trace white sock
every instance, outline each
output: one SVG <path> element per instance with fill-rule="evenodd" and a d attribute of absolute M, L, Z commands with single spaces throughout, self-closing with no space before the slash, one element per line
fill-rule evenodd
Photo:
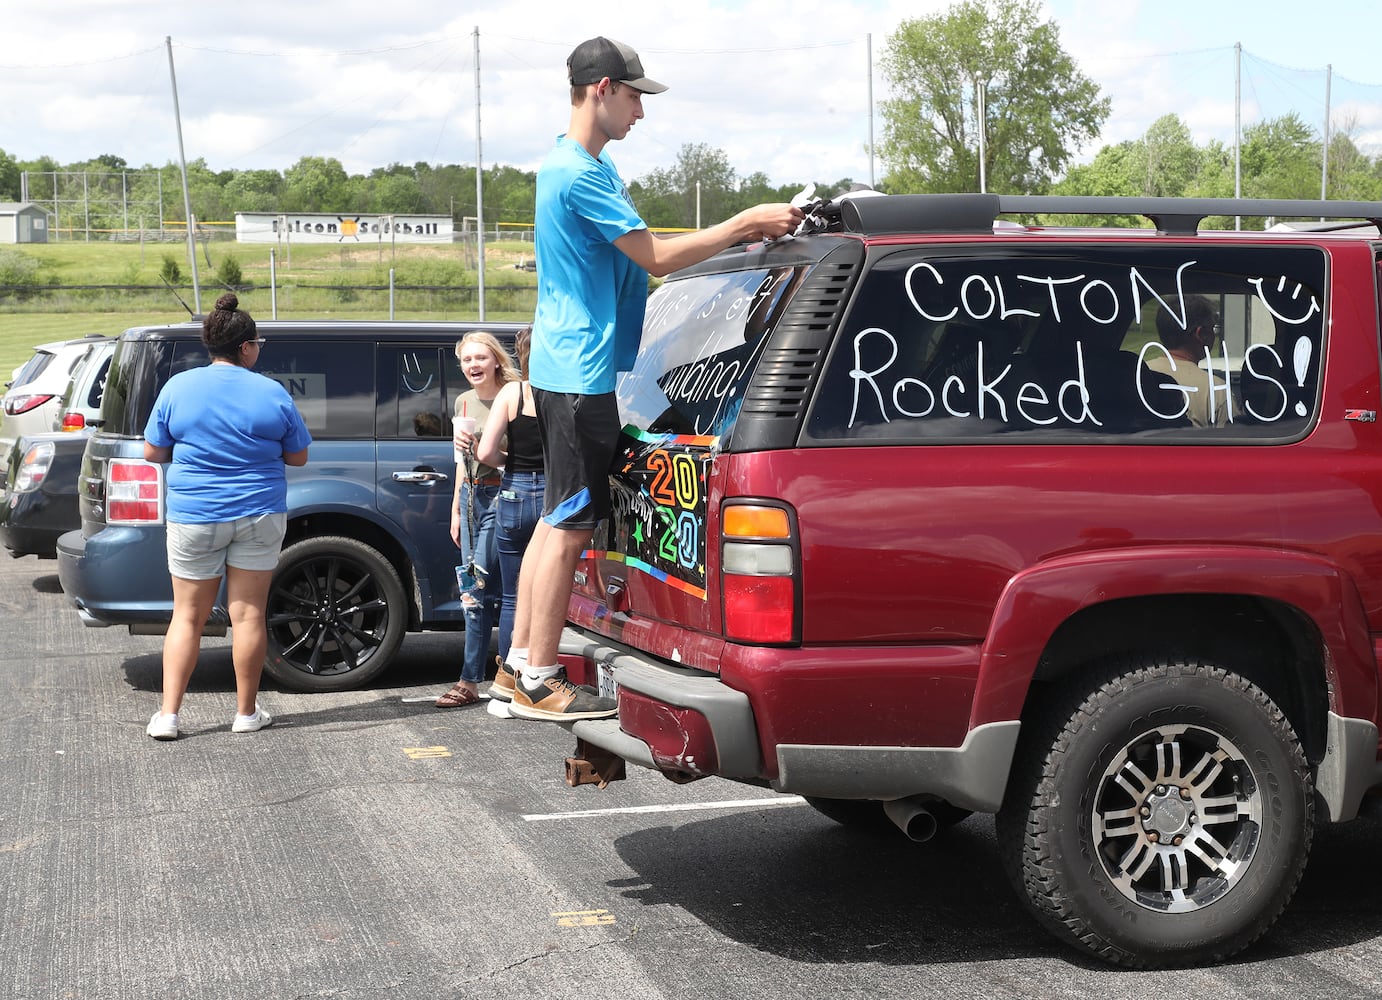
<path fill-rule="evenodd" d="M 548 679 L 556 676 L 562 669 L 559 664 L 543 667 L 535 667 L 525 663 L 522 669 L 521 674 L 525 687 L 531 690 L 538 688 Z"/>
<path fill-rule="evenodd" d="M 528 648 L 521 648 L 511 647 L 505 662 L 508 667 L 516 673 L 520 672 L 522 668 L 527 666 L 528 662 Z"/>

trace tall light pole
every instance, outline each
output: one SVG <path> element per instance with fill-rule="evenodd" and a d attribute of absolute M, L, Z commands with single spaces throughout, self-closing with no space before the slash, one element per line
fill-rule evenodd
<path fill-rule="evenodd" d="M 479 29 L 477 25 L 474 29 L 475 90 L 476 100 L 476 178 L 477 273 L 478 317 L 482 322 L 486 319 L 485 296 L 485 263 L 483 198 L 482 145 L 480 87 L 481 86 Z"/>
<path fill-rule="evenodd" d="M 979 193 L 986 193 L 986 116 L 985 95 L 986 85 L 976 73 L 974 80 L 976 97 L 976 112 L 978 136 L 979 164 Z"/>
<path fill-rule="evenodd" d="M 194 217 L 191 210 L 189 189 L 173 55 L 171 44 L 171 36 L 165 36 L 167 48 L 173 99 L 186 220 L 188 250 L 193 288 L 194 310 L 196 315 L 201 316 L 201 307 L 197 261 L 195 247 Z"/>

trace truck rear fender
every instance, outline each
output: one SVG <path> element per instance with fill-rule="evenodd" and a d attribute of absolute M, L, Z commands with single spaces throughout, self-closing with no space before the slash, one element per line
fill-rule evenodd
<path fill-rule="evenodd" d="M 1331 561 L 1310 553 L 1249 547 L 1197 545 L 1108 550 L 1053 558 L 1012 577 L 1000 598 L 982 651 L 969 728 L 1020 718 L 1034 680 L 1054 679 L 1081 664 L 1050 659 L 1053 640 L 1064 625 L 1120 601 L 1145 619 L 1161 608 L 1251 608 L 1260 620 L 1281 622 L 1283 635 L 1297 644 L 1290 654 L 1300 686 L 1327 696 L 1327 709 L 1342 717 L 1375 720 L 1377 705 L 1377 670 L 1361 598 L 1351 578 Z M 1149 651 L 1194 653 L 1172 620 L 1150 622 L 1148 628 L 1164 638 L 1164 649 Z M 1316 735 L 1323 733 L 1322 717 L 1298 720 Z M 1321 742 L 1300 735 L 1315 746 L 1314 758 L 1323 750 Z M 1308 673 L 1313 662 L 1318 668 L 1313 677 Z"/>

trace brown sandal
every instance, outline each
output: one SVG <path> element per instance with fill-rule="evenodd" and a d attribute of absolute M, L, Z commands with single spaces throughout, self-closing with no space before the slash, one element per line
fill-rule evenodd
<path fill-rule="evenodd" d="M 435 707 L 442 708 L 461 707 L 478 703 L 480 699 L 478 693 L 468 689 L 459 682 L 435 701 Z"/>

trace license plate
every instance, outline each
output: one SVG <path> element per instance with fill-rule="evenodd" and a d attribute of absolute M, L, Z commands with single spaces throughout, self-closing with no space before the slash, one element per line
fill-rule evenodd
<path fill-rule="evenodd" d="M 597 666 L 597 689 L 600 696 L 612 699 L 617 701 L 618 686 L 614 679 L 612 665 L 600 662 Z"/>

